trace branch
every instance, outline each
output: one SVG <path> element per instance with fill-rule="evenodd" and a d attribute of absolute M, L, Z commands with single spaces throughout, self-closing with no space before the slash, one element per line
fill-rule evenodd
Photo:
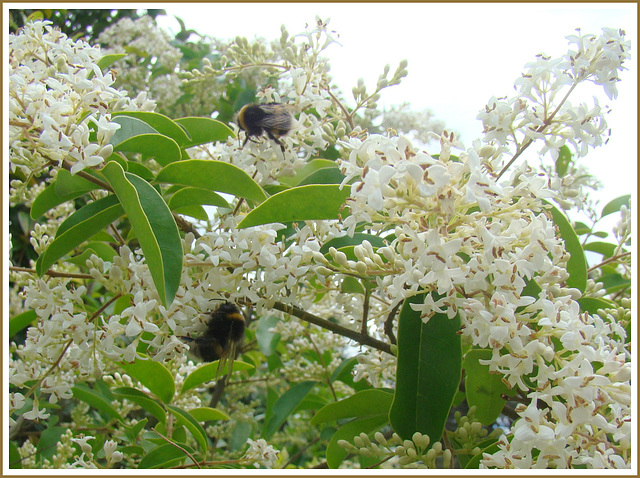
<path fill-rule="evenodd" d="M 94 277 L 88 274 L 74 273 L 57 272 L 52 270 L 48 270 L 43 274 L 52 277 L 74 278 L 77 279 L 93 279 Z M 36 270 L 34 269 L 19 267 L 10 266 L 9 269 L 10 271 L 19 272 L 26 272 L 36 274 Z"/>
<path fill-rule="evenodd" d="M 392 355 L 391 348 L 389 344 L 334 323 L 309 313 L 297 307 L 279 302 L 275 302 L 273 308 L 325 329 L 351 339 L 360 344 L 368 346 Z"/>

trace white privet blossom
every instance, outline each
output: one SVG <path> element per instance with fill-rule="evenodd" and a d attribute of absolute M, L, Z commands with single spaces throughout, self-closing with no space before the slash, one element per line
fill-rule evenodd
<path fill-rule="evenodd" d="M 615 95 L 615 79 L 629 48 L 617 32 L 607 29 L 602 38 L 589 35 L 571 38 L 578 48 L 559 61 L 540 56 L 518 84 L 519 97 L 492 101 L 481 115 L 486 127 L 486 137 L 467 148 L 446 132 L 436 138 L 441 142 L 438 155 L 428 154 L 403 135 L 341 135 L 339 165 L 350 193 L 342 220 L 300 223 L 285 243 L 279 235 L 284 226 L 277 224 L 237 229 L 247 205 L 236 216 L 219 214 L 199 238 L 187 235 L 183 241 L 185 266 L 175 301 L 167 308 L 160 305 L 148 268 L 139 253 L 122 246 L 111 264 L 92 256 L 87 263 L 93 278 L 111 294 L 131 297 L 129 305 L 119 313 L 90 317 L 82 305 L 83 287 L 72 288 L 69 279 L 32 279 L 23 292 L 26 302 L 41 318 L 11 361 L 10 383 L 20 387 L 47 374 L 52 362 L 59 365 L 40 385 L 40 394 L 55 402 L 70 395 L 74 381 L 102 375 L 106 360 L 134 360 L 144 331 L 153 331 L 149 351 L 154 360 L 170 361 L 186 349 L 177 336 L 199 332 L 204 326 L 202 313 L 216 308 L 214 299 L 251 300 L 260 316 L 277 301 L 296 305 L 351 328 L 361 320 L 361 299 L 340 291 L 346 276 L 371 283 L 371 337 L 384 338 L 383 321 L 399 301 L 428 290 L 424 304 L 413 304 L 426 323 L 435 313 L 460 314 L 465 338 L 475 346 L 494 351 L 488 365 L 531 402 L 519 409 L 512 441 L 503 440 L 497 453 L 483 457 L 484 467 L 628 467 L 630 463 L 630 369 L 624 329 L 615 322 L 579 311 L 579 291 L 564 288 L 568 255 L 542 200 L 556 198 L 555 186 L 525 163 L 510 169 L 510 179 L 499 183 L 494 173 L 521 146 L 539 139 L 553 156 L 564 143 L 572 144 L 582 153 L 603 141 L 602 114 L 600 108 L 572 107 L 566 100 L 553 118 L 542 116 L 544 101 L 558 100 L 582 80 L 604 85 L 607 95 Z M 83 146 L 90 123 L 68 120 L 78 91 L 98 91 L 103 100 L 80 107 L 92 112 L 96 129 L 109 111 L 126 107 L 147 107 L 110 88 L 111 76 L 95 74 L 91 81 L 103 80 L 89 89 L 85 72 L 77 82 L 65 78 L 62 89 L 47 79 L 59 69 L 32 59 L 19 61 L 18 47 L 86 50 L 89 46 L 75 45 L 40 22 L 12 40 L 11 66 L 16 88 L 10 88 L 11 115 L 29 119 L 29 129 L 18 118 L 11 128 L 12 167 L 40 170 L 52 157 L 58 163 L 73 151 L 79 169 L 101 162 L 91 156 L 103 151 Z M 328 80 L 326 63 L 317 62 L 303 70 L 277 71 L 281 81 L 257 94 L 264 101 L 293 100 L 300 109 L 297 129 L 284 138 L 285 154 L 271 141 L 250 142 L 241 150 L 236 141 L 194 149 L 191 156 L 233 162 L 265 187 L 294 174 L 316 152 L 330 145 L 325 128 L 332 99 L 322 86 Z M 353 234 L 363 222 L 369 231 L 386 239 L 385 246 L 375 249 L 367 240 L 354 249 L 355 261 L 333 248 L 325 255 L 320 249 L 331 239 Z M 393 358 L 372 353 L 362 355 L 355 373 L 376 385 L 394 382 Z M 344 348 L 344 340 L 316 334 L 291 340 L 287 353 L 294 357 L 311 344 L 321 351 Z M 251 441 L 246 457 L 261 466 L 273 466 L 277 452 L 263 440 Z M 39 87 L 39 97 L 59 92 L 56 102 L 20 101 L 40 80 L 50 88 Z M 63 124 L 50 121 L 52 104 L 66 105 Z M 523 295 L 526 282 L 535 279 L 542 292 L 536 297 Z M 74 59 L 74 66 L 96 61 L 97 53 L 85 52 L 89 59 Z M 75 465 L 91 467 L 91 455 L 83 453 Z M 24 396 L 13 394 L 13 411 L 24 405 Z M 32 419 L 45 418 L 35 399 Z M 104 149 L 109 134 L 107 118 L 101 143 Z M 191 366 L 176 366 L 176 374 L 188 374 Z M 291 375 L 304 373 L 292 364 L 286 365 Z M 340 356 L 333 354 L 330 367 L 337 365 Z M 291 337 L 303 328 L 290 326 Z M 285 334 L 285 323 L 275 329 Z M 47 143 L 57 133 L 58 142 Z"/>
<path fill-rule="evenodd" d="M 253 462 L 253 466 L 257 468 L 261 466 L 272 469 L 278 458 L 279 451 L 275 449 L 263 439 L 259 439 L 255 441 L 251 439 L 248 439 L 249 448 L 245 453 L 243 459 L 250 462 Z"/>

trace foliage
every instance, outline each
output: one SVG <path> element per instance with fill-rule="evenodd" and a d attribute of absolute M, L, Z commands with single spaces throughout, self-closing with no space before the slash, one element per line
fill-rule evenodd
<path fill-rule="evenodd" d="M 293 38 L 283 26 L 281 38 L 271 44 L 239 38 L 228 44 L 190 43 L 187 34 L 172 40 L 143 18 L 124 19 L 99 37 L 114 49 L 106 51 L 72 40 L 45 22 L 28 23 L 10 41 L 10 217 L 28 230 L 32 256 L 12 237 L 22 256 L 10 271 L 10 465 L 15 468 L 424 467 L 508 468 L 629 467 L 631 462 L 630 379 L 630 196 L 609 202 L 598 214 L 586 191 L 597 184 L 587 179 L 577 159 L 602 143 L 607 130 L 601 107 L 573 106 L 567 98 L 587 80 L 603 86 L 610 99 L 629 48 L 623 33 L 605 28 L 600 36 L 579 33 L 568 38 L 574 47 L 559 60 L 539 55 L 518 82 L 514 98 L 492 98 L 480 113 L 486 134 L 467 148 L 420 113 L 437 146 L 421 144 L 415 122 L 380 112 L 377 102 L 385 88 L 400 84 L 408 64 L 384 68 L 373 93 L 359 83 L 348 100 L 332 85 L 323 51 L 334 43 L 333 34 L 322 20 Z M 248 335 L 230 372 L 189 359 L 183 337 L 198 334 L 220 299 L 242 306 Z M 250 101 L 290 103 L 296 110 L 296 128 L 281 139 L 285 151 L 267 137 L 241 145 L 233 113 Z M 609 214 L 621 214 L 612 240 L 595 226 Z M 592 224 L 570 222 L 566 215 L 572 208 L 591 211 Z M 520 158 L 533 143 L 540 146 L 538 166 Z M 589 265 L 585 250 L 603 257 Z"/>

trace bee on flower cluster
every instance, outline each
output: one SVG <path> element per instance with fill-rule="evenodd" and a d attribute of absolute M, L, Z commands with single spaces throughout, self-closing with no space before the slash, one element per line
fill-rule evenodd
<path fill-rule="evenodd" d="M 229 372 L 231 372 L 236 353 L 245 336 L 245 318 L 236 305 L 226 301 L 210 314 L 204 332 L 196 338 L 183 336 L 179 337 L 190 346 L 189 352 L 194 356 L 205 362 L 211 362 L 219 360 L 218 371 L 223 370 L 225 364 L 229 361 Z"/>
<path fill-rule="evenodd" d="M 242 146 L 244 147 L 251 137 L 256 138 L 265 135 L 278 144 L 284 154 L 285 148 L 279 138 L 285 135 L 291 131 L 296 123 L 292 113 L 294 108 L 290 105 L 275 103 L 269 103 L 267 104 L 249 104 L 244 106 L 240 111 L 237 118 L 239 126 L 246 134 L 246 138 Z"/>

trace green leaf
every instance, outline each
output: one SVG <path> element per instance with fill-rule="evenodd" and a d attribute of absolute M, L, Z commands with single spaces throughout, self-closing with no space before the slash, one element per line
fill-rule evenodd
<path fill-rule="evenodd" d="M 560 149 L 558 157 L 555 162 L 556 172 L 559 177 L 564 177 L 567 173 L 569 166 L 572 161 L 572 156 L 570 148 L 566 145 L 563 145 Z"/>
<path fill-rule="evenodd" d="M 256 331 L 256 339 L 261 352 L 267 357 L 271 355 L 275 350 L 281 338 L 281 334 L 272 332 L 269 330 L 276 326 L 280 320 L 278 316 L 263 315 L 259 321 Z"/>
<path fill-rule="evenodd" d="M 181 391 L 183 393 L 202 384 L 216 379 L 218 375 L 222 376 L 228 373 L 228 368 L 229 362 L 226 363 L 224 367 L 218 370 L 219 361 L 217 360 L 200 367 L 193 371 L 185 379 Z M 233 360 L 233 372 L 244 370 L 249 370 L 255 367 L 251 364 L 237 360 Z"/>
<path fill-rule="evenodd" d="M 426 294 L 423 293 L 405 300 L 399 318 L 397 344 L 398 348 L 396 389 L 389 416 L 392 427 L 403 439 L 410 439 L 415 432 L 419 432 L 430 437 L 432 444 L 440 439 L 454 397 L 459 387 L 461 376 L 461 338 L 458 334 L 460 327 L 459 315 L 450 320 L 445 313 L 433 315 L 426 325 L 420 318 L 420 313 L 411 309 L 410 304 L 423 304 Z"/>
<path fill-rule="evenodd" d="M 39 276 L 43 275 L 56 261 L 117 219 L 125 212 L 114 195 L 110 195 L 88 204 L 74 213 L 61 224 L 57 231 L 56 236 L 36 262 L 36 270 Z"/>
<path fill-rule="evenodd" d="M 119 364 L 124 370 L 129 375 L 137 380 L 159 398 L 165 404 L 170 403 L 173 398 L 175 391 L 175 383 L 172 374 L 163 364 L 147 359 L 138 359 L 133 362 L 120 362 Z"/>
<path fill-rule="evenodd" d="M 559 211 L 555 206 L 551 206 L 551 212 L 553 217 L 553 221 L 560 231 L 560 235 L 565 244 L 565 248 L 571 255 L 567 265 L 567 271 L 570 275 L 567 281 L 567 286 L 584 292 L 587 284 L 587 264 L 583 249 L 577 235 L 569 222 L 562 212 Z M 548 202 L 542 201 L 548 204 Z"/>
<path fill-rule="evenodd" d="M 311 425 L 316 425 L 341 419 L 354 417 L 359 418 L 366 418 L 376 416 L 384 416 L 386 420 L 393 401 L 394 394 L 381 389 L 369 389 L 358 392 L 347 398 L 334 403 L 330 403 L 318 411 L 311 421 Z"/>
<path fill-rule="evenodd" d="M 295 176 L 289 176 L 280 178 L 281 183 L 291 186 L 298 186 L 301 182 L 311 175 L 320 170 L 329 168 L 338 169 L 338 167 L 335 161 L 324 159 L 313 159 L 306 164 L 301 169 L 296 172 Z"/>
<path fill-rule="evenodd" d="M 341 184 L 345 177 L 336 166 L 330 168 L 324 168 L 314 172 L 302 180 L 297 186 L 301 186 L 311 184 Z"/>
<path fill-rule="evenodd" d="M 145 122 L 137 118 L 126 116 L 114 116 L 111 121 L 122 125 L 114 134 L 109 142 L 111 144 L 115 147 L 124 141 L 136 136 L 146 134 L 158 134 L 158 131 Z"/>
<path fill-rule="evenodd" d="M 476 406 L 476 410 L 475 417 L 484 425 L 489 425 L 493 424 L 502 411 L 506 402 L 501 396 L 509 394 L 510 390 L 501 379 L 501 374 L 490 373 L 489 369 L 489 365 L 483 365 L 478 361 L 491 359 L 492 351 L 488 349 L 473 349 L 468 352 L 465 357 L 463 363 L 463 367 L 465 371 L 465 389 L 467 402 L 469 406 Z"/>
<path fill-rule="evenodd" d="M 618 245 L 610 243 L 605 242 L 595 241 L 596 242 L 591 242 L 584 245 L 584 250 L 597 253 L 603 255 L 602 259 L 606 259 L 613 256 Z M 626 252 L 624 249 L 619 252 Z"/>
<path fill-rule="evenodd" d="M 56 445 L 60 440 L 61 435 L 67 431 L 68 427 L 54 426 L 48 426 L 40 435 L 36 449 L 37 450 L 36 461 L 40 462 L 44 459 L 50 460 L 56 452 Z"/>
<path fill-rule="evenodd" d="M 353 444 L 353 438 L 361 433 L 365 433 L 369 435 L 379 430 L 388 423 L 388 417 L 385 415 L 382 416 L 378 415 L 377 416 L 355 419 L 347 423 L 337 430 L 332 437 L 326 450 L 327 465 L 333 469 L 338 468 L 348 454 L 345 449 L 338 445 L 338 440 L 347 440 Z"/>
<path fill-rule="evenodd" d="M 115 62 L 127 56 L 127 54 L 123 53 L 119 53 L 117 54 L 107 54 L 101 57 L 96 63 L 99 68 L 104 71 L 105 69 Z M 94 74 L 90 71 L 90 75 Z"/>
<path fill-rule="evenodd" d="M 145 393 L 137 389 L 130 387 L 120 387 L 113 390 L 112 393 L 119 398 L 124 398 L 139 405 L 157 419 L 160 423 L 166 423 L 166 413 L 163 407 Z"/>
<path fill-rule="evenodd" d="M 36 198 L 33 202 L 30 213 L 32 219 L 37 219 L 46 212 L 58 205 L 81 196 L 99 187 L 95 184 L 78 176 L 73 176 L 65 170 L 59 170 L 56 180 L 47 186 Z"/>
<path fill-rule="evenodd" d="M 121 142 L 113 148 L 115 152 L 127 152 L 140 153 L 146 158 L 153 158 L 160 164 L 164 166 L 182 159 L 182 155 L 179 145 L 172 139 L 166 136 L 159 134 L 143 134 L 131 137 Z"/>
<path fill-rule="evenodd" d="M 604 217 L 608 215 L 619 211 L 623 205 L 628 207 L 629 209 L 630 205 L 630 201 L 631 195 L 627 194 L 619 197 L 611 201 L 606 205 L 604 207 L 602 211 L 601 217 Z"/>
<path fill-rule="evenodd" d="M 8 467 L 11 469 L 22 469 L 22 459 L 19 452 L 16 444 L 12 440 L 9 443 L 9 454 Z M 62 428 L 64 427 L 59 427 Z"/>
<path fill-rule="evenodd" d="M 604 298 L 583 297 L 577 300 L 580 305 L 580 310 L 583 312 L 588 312 L 593 315 L 595 315 L 599 309 L 607 309 L 609 308 L 616 309 L 617 305 L 613 302 L 609 300 Z"/>
<path fill-rule="evenodd" d="M 142 249 L 155 286 L 162 304 L 166 307 L 172 303 L 181 278 L 183 253 L 180 235 L 174 219 L 168 207 L 158 192 L 144 180 L 130 173 L 125 173 L 119 164 L 110 161 L 102 171 L 112 187 L 124 209 Z"/>
<path fill-rule="evenodd" d="M 125 431 L 125 435 L 126 435 L 130 442 L 136 442 L 138 437 L 140 433 L 145 427 L 148 422 L 148 418 L 144 418 L 133 425 L 129 426 L 123 423 L 123 427 Z"/>
<path fill-rule="evenodd" d="M 277 399 L 273 406 L 272 413 L 269 419 L 265 421 L 263 436 L 267 440 L 280 428 L 287 418 L 297 407 L 300 403 L 310 391 L 316 383 L 315 381 L 306 381 L 294 385 Z"/>
<path fill-rule="evenodd" d="M 190 142 L 190 138 L 183 129 L 175 122 L 166 116 L 155 112 L 137 111 L 129 111 L 127 112 L 121 112 L 113 113 L 112 116 L 114 118 L 118 116 L 126 116 L 138 119 L 146 123 L 156 131 L 159 133 L 172 139 L 179 145 L 183 147 Z"/>
<path fill-rule="evenodd" d="M 499 445 L 497 441 L 483 449 L 482 451 L 469 460 L 467 464 L 465 465 L 465 469 L 478 469 L 481 461 L 485 453 L 490 455 L 495 453 L 499 451 L 500 449 Z"/>
<path fill-rule="evenodd" d="M 208 407 L 199 407 L 189 410 L 189 413 L 193 418 L 199 422 L 203 422 L 213 420 L 227 420 L 230 418 L 226 414 L 216 409 Z"/>
<path fill-rule="evenodd" d="M 246 172 L 234 165 L 220 161 L 200 160 L 185 160 L 170 164 L 163 168 L 157 176 L 155 181 L 162 183 L 178 184 L 231 194 L 237 197 L 242 197 L 259 202 L 266 200 L 266 194 L 262 189 Z"/>
<path fill-rule="evenodd" d="M 341 210 L 350 192 L 350 187 L 345 187 L 342 191 L 338 185 L 307 185 L 285 190 L 269 198 L 249 213 L 239 224 L 237 228 L 244 228 L 259 225 L 274 223 L 285 223 L 293 221 L 338 219 Z"/>
<path fill-rule="evenodd" d="M 9 321 L 9 338 L 11 338 L 18 333 L 33 323 L 37 318 L 37 313 L 33 310 L 28 310 L 13 317 Z"/>
<path fill-rule="evenodd" d="M 231 435 L 229 439 L 229 451 L 237 451 L 244 447 L 248 439 L 251 435 L 252 427 L 251 422 L 242 420 L 237 422 L 236 423 L 231 432 Z"/>
<path fill-rule="evenodd" d="M 200 447 L 203 453 L 207 451 L 207 436 L 205 431 L 197 420 L 187 412 L 175 406 L 167 405 L 168 410 L 174 415 L 179 423 L 188 429 Z"/>
<path fill-rule="evenodd" d="M 168 203 L 171 210 L 175 210 L 189 206 L 198 205 L 209 205 L 218 207 L 229 208 L 230 206 L 224 198 L 218 194 L 210 190 L 206 189 L 189 187 L 185 187 L 173 194 Z"/>
<path fill-rule="evenodd" d="M 79 383 L 71 389 L 74 397 L 85 402 L 100 412 L 105 419 L 108 420 L 108 418 L 115 419 L 121 422 L 123 419 L 115 408 L 111 405 L 109 401 L 101 395 L 84 384 Z"/>
<path fill-rule="evenodd" d="M 190 464 L 191 460 L 185 452 L 191 453 L 193 457 L 194 450 L 186 445 L 182 444 L 178 447 L 172 444 L 166 443 L 145 452 L 138 465 L 138 469 L 165 468 L 175 465 L 187 459 Z"/>
<path fill-rule="evenodd" d="M 198 145 L 219 141 L 225 141 L 230 137 L 236 138 L 234 132 L 226 124 L 214 119 L 203 117 L 186 117 L 175 120 L 187 133 L 191 139 L 187 144 L 183 145 L 184 149 Z"/>

